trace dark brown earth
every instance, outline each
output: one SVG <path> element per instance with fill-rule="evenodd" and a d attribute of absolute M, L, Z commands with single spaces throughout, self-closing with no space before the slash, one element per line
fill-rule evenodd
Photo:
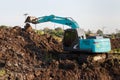
<path fill-rule="evenodd" d="M 92 63 L 92 62 L 80 64 L 75 60 L 77 59 L 68 59 L 70 58 L 64 59 L 60 58 L 58 54 L 62 54 L 63 53 L 62 48 L 62 44 L 60 43 L 51 36 L 46 34 L 47 35 L 39 35 L 35 32 L 32 29 L 29 25 L 28 26 L 24 28 L 24 29 L 17 26 L 12 28 L 0 28 L 0 80 L 120 80 L 120 59 L 107 59 L 105 62 L 101 63 Z"/>
<path fill-rule="evenodd" d="M 120 38 L 115 38 L 117 39 L 111 39 L 112 50 L 113 49 L 120 49 Z"/>

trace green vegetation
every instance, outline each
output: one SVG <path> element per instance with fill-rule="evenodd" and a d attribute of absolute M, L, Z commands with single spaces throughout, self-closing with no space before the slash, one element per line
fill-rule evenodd
<path fill-rule="evenodd" d="M 2 25 L 1 24 L 0 28 L 8 28 L 10 26 Z"/>
<path fill-rule="evenodd" d="M 97 34 L 103 36 L 103 31 L 99 29 L 98 29 L 96 33 Z"/>
<path fill-rule="evenodd" d="M 116 33 L 116 37 L 120 37 L 120 30 Z"/>
<path fill-rule="evenodd" d="M 63 36 L 64 30 L 60 27 L 58 27 L 54 29 L 50 29 L 46 27 L 47 28 L 42 29 L 44 30 L 40 29 L 41 30 L 35 30 L 37 33 L 41 35 L 46 34 L 50 34 L 50 35 L 62 38 Z M 88 36 L 90 34 L 96 34 L 104 36 L 105 35 L 101 29 L 99 29 L 95 32 L 97 33 L 92 33 L 94 32 L 90 30 L 86 31 L 86 36 Z M 107 34 L 108 37 L 109 35 L 109 38 L 120 38 L 120 30 L 116 29 L 116 32 L 114 33 L 108 34 L 110 35 Z M 11 26 L 1 25 L 0 28 L 9 28 Z"/>
<path fill-rule="evenodd" d="M 120 49 L 115 49 L 109 52 L 113 53 L 119 53 L 120 55 Z"/>
<path fill-rule="evenodd" d="M 4 76 L 6 73 L 7 72 L 3 69 L 0 69 L 0 76 Z"/>
<path fill-rule="evenodd" d="M 43 35 L 44 33 L 44 31 L 42 30 L 35 30 L 39 35 Z"/>
<path fill-rule="evenodd" d="M 62 39 L 64 31 L 62 28 L 59 27 L 54 29 L 45 28 L 42 30 L 37 30 L 37 33 L 41 35 L 44 34 L 49 34 L 53 36 L 61 37 Z"/>

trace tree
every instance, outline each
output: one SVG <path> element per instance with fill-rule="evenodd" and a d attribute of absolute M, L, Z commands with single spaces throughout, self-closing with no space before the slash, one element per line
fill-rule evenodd
<path fill-rule="evenodd" d="M 88 29 L 89 30 L 85 33 L 87 34 L 91 34 L 92 32 L 92 31 Z"/>
<path fill-rule="evenodd" d="M 50 33 L 52 30 L 47 27 L 46 26 L 43 30 L 45 34 L 48 33 Z"/>
<path fill-rule="evenodd" d="M 55 29 L 56 34 L 55 35 L 59 37 L 62 37 L 64 32 L 64 30 L 62 28 L 58 27 L 56 28 Z"/>
<path fill-rule="evenodd" d="M 86 36 L 90 36 L 88 35 L 92 34 L 92 31 L 88 29 L 88 31 L 86 31 Z"/>
<path fill-rule="evenodd" d="M 50 29 L 46 27 L 46 28 L 43 29 L 43 30 L 45 34 L 49 34 L 53 36 L 62 37 L 63 37 L 64 30 L 62 28 L 58 27 L 54 29 Z"/>
<path fill-rule="evenodd" d="M 55 28 L 56 31 L 62 31 L 64 30 L 60 27 Z"/>
<path fill-rule="evenodd" d="M 120 37 L 120 30 L 118 30 L 116 34 L 116 37 Z"/>
<path fill-rule="evenodd" d="M 97 33 L 97 34 L 102 36 L 103 35 L 103 31 L 99 29 L 98 29 L 96 33 Z"/>
<path fill-rule="evenodd" d="M 5 25 L 1 25 L 0 28 L 7 28 L 9 27 Z"/>

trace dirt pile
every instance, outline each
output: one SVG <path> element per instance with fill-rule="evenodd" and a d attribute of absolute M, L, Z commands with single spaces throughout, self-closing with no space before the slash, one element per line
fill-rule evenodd
<path fill-rule="evenodd" d="M 61 46 L 61 44 L 57 42 L 54 38 L 51 38 L 53 37 L 49 35 L 45 35 L 41 36 L 36 33 L 32 30 L 29 30 L 32 28 L 29 28 L 23 29 L 17 26 L 16 27 L 10 28 L 0 28 L 0 64 L 1 68 L 4 68 L 11 71 L 19 72 L 23 71 L 22 72 L 30 71 L 28 70 L 34 69 L 34 66 L 37 66 L 43 63 L 41 62 L 48 58 L 47 54 L 49 54 L 62 51 L 62 48 L 58 46 Z"/>
<path fill-rule="evenodd" d="M 112 49 L 120 49 L 120 38 L 115 38 L 117 39 L 111 39 L 111 43 Z"/>
<path fill-rule="evenodd" d="M 35 32 L 32 29 L 29 25 L 23 29 L 17 26 L 12 28 L 0 28 L 0 79 L 3 80 L 119 80 L 120 78 L 120 60 L 116 59 L 111 59 L 107 60 L 103 63 L 97 64 L 92 63 L 88 63 L 78 64 L 79 63 L 75 60 L 67 59 L 62 59 L 58 56 L 56 55 L 62 53 L 62 44 L 56 41 L 52 36 L 48 35 L 39 35 Z"/>

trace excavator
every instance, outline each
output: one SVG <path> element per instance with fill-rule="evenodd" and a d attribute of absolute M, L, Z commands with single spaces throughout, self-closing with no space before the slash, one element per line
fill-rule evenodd
<path fill-rule="evenodd" d="M 89 58 L 88 57 L 92 56 L 92 59 L 90 58 L 92 61 L 97 61 L 105 59 L 108 55 L 108 52 L 111 51 L 111 43 L 109 38 L 105 38 L 102 36 L 92 36 L 86 37 L 85 31 L 79 27 L 78 23 L 70 17 L 61 17 L 53 15 L 48 15 L 50 16 L 45 16 L 39 17 L 37 18 L 32 16 L 28 16 L 25 21 L 25 23 L 39 24 L 41 23 L 50 22 L 66 25 L 70 27 L 69 29 L 65 29 L 64 31 L 63 44 L 63 50 L 67 52 L 70 52 L 75 53 L 79 56 L 82 57 L 78 59 L 84 61 L 84 60 Z M 82 59 L 83 58 L 85 59 Z"/>

